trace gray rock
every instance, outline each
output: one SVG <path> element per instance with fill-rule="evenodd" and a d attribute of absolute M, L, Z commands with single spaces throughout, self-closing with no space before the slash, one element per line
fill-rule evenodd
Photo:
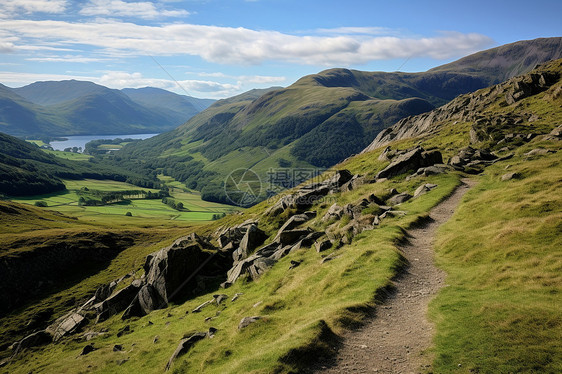
<path fill-rule="evenodd" d="M 253 251 L 267 239 L 267 235 L 255 225 L 251 224 L 253 225 L 248 226 L 247 230 L 245 234 L 240 243 L 240 247 L 239 249 L 245 257 Z"/>
<path fill-rule="evenodd" d="M 163 308 L 167 306 L 167 302 L 165 301 L 151 284 L 145 284 L 139 291 L 125 311 L 122 318 L 125 319 L 135 316 L 140 317 L 146 315 L 152 311 Z"/>
<path fill-rule="evenodd" d="M 123 349 L 124 349 L 122 345 L 118 344 L 117 344 L 113 346 L 113 351 L 116 352 L 123 351 Z"/>
<path fill-rule="evenodd" d="M 343 208 L 335 203 L 334 203 L 327 211 L 323 217 L 322 216 L 322 221 L 328 221 L 332 219 L 340 219 L 343 214 Z"/>
<path fill-rule="evenodd" d="M 50 334 L 55 342 L 61 339 L 62 337 L 75 332 L 86 322 L 85 317 L 73 311 L 72 311 L 56 320 L 56 321 L 45 329 L 46 332 Z"/>
<path fill-rule="evenodd" d="M 319 241 L 315 243 L 316 251 L 319 253 L 331 248 L 332 244 L 330 240 L 326 239 L 325 240 Z"/>
<path fill-rule="evenodd" d="M 281 233 L 286 231 L 291 230 L 307 222 L 312 218 L 316 217 L 316 212 L 306 212 L 302 214 L 297 214 L 290 217 L 281 227 L 278 231 L 278 233 L 273 242 L 279 241 L 279 237 Z"/>
<path fill-rule="evenodd" d="M 501 181 L 508 181 L 514 179 L 518 179 L 521 177 L 520 173 L 514 172 L 509 172 L 511 173 L 507 173 L 501 176 Z"/>
<path fill-rule="evenodd" d="M 201 310 L 207 306 L 211 305 L 213 303 L 214 299 L 205 302 L 201 304 L 194 309 L 193 309 L 192 313 L 197 313 L 201 312 Z"/>
<path fill-rule="evenodd" d="M 185 354 L 192 348 L 194 344 L 208 336 L 206 332 L 197 332 L 189 337 L 181 340 L 178 346 L 170 358 L 166 366 L 166 371 L 170 369 L 173 365 L 173 361 L 179 357 Z"/>
<path fill-rule="evenodd" d="M 128 286 L 120 290 L 113 295 L 106 299 L 102 302 L 95 305 L 94 307 L 98 314 L 97 322 L 103 321 L 114 315 L 119 313 L 127 309 L 136 296 L 141 287 L 140 282 L 135 281 Z"/>
<path fill-rule="evenodd" d="M 409 151 L 394 158 L 391 164 L 377 174 L 376 179 L 387 178 L 394 176 L 399 175 L 411 170 L 417 170 L 421 167 L 424 167 L 442 163 L 442 156 L 440 152 L 435 150 L 433 151 L 425 151 L 420 146 Z"/>
<path fill-rule="evenodd" d="M 399 194 L 394 196 L 387 200 L 387 203 L 393 206 L 393 205 L 397 205 L 409 200 L 412 198 L 412 195 L 411 195 L 407 193 L 401 193 Z"/>
<path fill-rule="evenodd" d="M 44 330 L 41 330 L 29 335 L 13 345 L 13 352 L 12 357 L 14 357 L 20 353 L 24 349 L 43 345 L 51 343 L 53 341 L 52 334 Z"/>
<path fill-rule="evenodd" d="M 251 317 L 246 317 L 242 318 L 239 324 L 238 328 L 239 330 L 243 329 L 247 327 L 251 324 L 256 322 L 263 318 L 264 317 L 258 316 L 253 316 Z"/>
<path fill-rule="evenodd" d="M 426 193 L 437 187 L 437 185 L 435 184 L 425 183 L 427 184 L 420 185 L 415 191 L 413 196 L 414 198 Z"/>
<path fill-rule="evenodd" d="M 280 231 L 277 235 L 277 242 L 283 246 L 290 245 L 294 244 L 305 237 L 312 232 L 308 229 L 296 229 L 290 230 Z"/>
<path fill-rule="evenodd" d="M 218 307 L 223 301 L 224 301 L 228 299 L 228 295 L 222 294 L 216 294 L 218 295 L 213 295 L 214 302 L 215 302 Z"/>

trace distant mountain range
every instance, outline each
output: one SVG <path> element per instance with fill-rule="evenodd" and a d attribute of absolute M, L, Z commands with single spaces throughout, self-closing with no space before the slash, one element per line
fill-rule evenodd
<path fill-rule="evenodd" d="M 115 90 L 87 81 L 66 80 L 61 81 L 38 82 L 19 88 L 10 88 L 0 84 L 0 131 L 17 136 L 41 136 L 124 134 L 162 132 L 170 130 L 180 125 L 212 104 L 215 100 L 205 99 L 198 99 L 155 88 L 150 88 Z"/>
<path fill-rule="evenodd" d="M 225 175 L 238 167 L 250 168 L 265 178 L 269 169 L 284 166 L 307 168 L 329 167 L 364 149 L 379 132 L 403 118 L 429 111 L 452 100 L 459 95 L 492 85 L 514 76 L 528 72 L 538 64 L 562 57 L 562 37 L 517 42 L 477 53 L 448 64 L 421 73 L 381 72 L 367 72 L 344 69 L 330 69 L 317 74 L 305 76 L 289 87 L 269 90 L 219 101 L 171 132 L 125 147 L 119 154 L 124 157 L 180 157 L 189 155 L 199 163 L 201 170 L 198 174 L 207 176 L 207 181 L 199 180 L 197 188 L 214 192 L 202 196 L 219 195 Z M 185 175 L 180 173 L 174 177 L 185 180 Z"/>

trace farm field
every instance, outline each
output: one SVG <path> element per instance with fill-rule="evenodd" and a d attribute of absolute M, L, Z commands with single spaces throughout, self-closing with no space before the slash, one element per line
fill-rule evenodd
<path fill-rule="evenodd" d="M 80 197 L 79 191 L 85 187 L 90 190 L 109 192 L 113 191 L 142 190 L 157 193 L 159 190 L 143 188 L 122 182 L 107 180 L 102 181 L 89 179 L 81 180 L 63 180 L 68 190 L 49 194 L 15 198 L 11 201 L 33 205 L 41 201 L 48 205 L 44 209 L 54 210 L 87 221 L 98 222 L 102 221 L 107 224 L 116 224 L 120 226 L 153 226 L 159 224 L 163 221 L 198 222 L 210 221 L 215 216 L 234 211 L 236 208 L 226 205 L 203 201 L 199 193 L 190 191 L 181 184 L 168 177 L 165 181 L 170 182 L 170 194 L 174 201 L 183 203 L 185 210 L 181 211 L 176 210 L 163 203 L 158 199 L 135 199 L 102 206 L 81 206 L 77 203 Z M 131 216 L 124 216 L 130 211 Z"/>

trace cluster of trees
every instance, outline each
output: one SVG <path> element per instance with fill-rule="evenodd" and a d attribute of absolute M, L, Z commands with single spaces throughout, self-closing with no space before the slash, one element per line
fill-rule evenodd
<path fill-rule="evenodd" d="M 183 203 L 181 202 L 177 202 L 173 199 L 169 197 L 164 197 L 161 202 L 167 205 L 173 209 L 180 211 L 189 211 L 189 209 L 185 208 Z"/>
<path fill-rule="evenodd" d="M 90 190 L 85 187 L 79 191 L 80 197 L 78 203 L 79 205 L 90 206 L 99 206 L 135 199 L 166 199 L 169 195 L 168 191 L 162 190 L 155 192 L 140 190 L 109 191 Z"/>
<path fill-rule="evenodd" d="M 139 139 L 135 139 L 127 138 L 124 139 L 120 138 L 114 139 L 101 139 L 93 140 L 85 144 L 84 153 L 91 155 L 102 154 L 108 153 L 106 149 L 98 149 L 102 145 L 119 145 L 123 143 L 129 143 L 141 141 Z"/>

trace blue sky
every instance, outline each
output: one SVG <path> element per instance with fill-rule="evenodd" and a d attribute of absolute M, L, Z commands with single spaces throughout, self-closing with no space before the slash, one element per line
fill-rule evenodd
<path fill-rule="evenodd" d="M 113 88 L 154 86 L 198 97 L 219 98 L 231 96 L 255 88 L 289 85 L 302 76 L 333 67 L 344 67 L 372 71 L 423 71 L 477 51 L 520 40 L 542 37 L 562 36 L 562 0 L 511 1 L 436 1 L 322 0 L 162 0 L 156 1 L 108 0 L 2 0 L 0 4 L 0 82 L 13 88 L 37 81 L 72 79 L 88 80 Z"/>

